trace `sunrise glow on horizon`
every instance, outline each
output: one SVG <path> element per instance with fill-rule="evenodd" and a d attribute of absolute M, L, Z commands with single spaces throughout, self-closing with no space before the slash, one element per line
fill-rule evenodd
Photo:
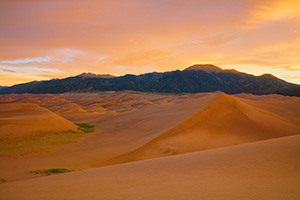
<path fill-rule="evenodd" d="M 195 64 L 213 64 L 225 69 L 234 69 L 256 75 L 270 73 L 287 81 L 300 84 L 300 0 L 191 0 L 187 1 L 177 0 L 133 0 L 127 1 L 113 0 L 109 1 L 83 0 L 42 1 L 34 0 L 9 0 L 11 1 L 0 1 L 0 85 L 10 86 L 16 84 L 36 80 L 43 80 L 72 76 L 85 72 L 91 72 L 99 74 L 110 74 L 118 76 L 126 74 L 141 74 L 155 71 L 159 72 L 183 69 Z"/>

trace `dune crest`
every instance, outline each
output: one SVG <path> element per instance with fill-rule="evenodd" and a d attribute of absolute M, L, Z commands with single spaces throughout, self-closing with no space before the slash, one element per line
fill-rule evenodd
<path fill-rule="evenodd" d="M 64 132 L 65 131 L 78 131 L 77 126 L 68 120 L 52 112 L 47 109 L 34 104 L 28 103 L 0 103 L 0 137 L 4 138 L 8 138 L 25 137 L 43 134 Z"/>

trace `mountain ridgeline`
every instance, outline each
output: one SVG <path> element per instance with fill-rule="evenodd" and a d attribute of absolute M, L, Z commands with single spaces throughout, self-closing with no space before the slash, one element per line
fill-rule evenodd
<path fill-rule="evenodd" d="M 241 93 L 264 94 L 279 94 L 295 96 L 300 96 L 300 85 L 289 83 L 270 74 L 265 74 L 260 76 L 256 76 L 236 71 L 237 70 L 223 70 L 217 66 L 205 64 L 207 65 L 194 65 L 182 71 L 179 70 L 161 73 L 156 72 L 139 75 L 132 75 L 128 74 L 123 76 L 116 77 L 109 75 L 97 75 L 89 73 L 84 73 L 77 76 L 65 78 L 66 79 L 54 79 L 46 81 L 35 81 L 27 83 L 15 85 L 10 87 L 4 88 L 0 90 L 0 94 L 17 93 L 54 93 L 77 92 L 111 91 L 121 91 L 128 90 L 144 92 L 171 93 L 191 93 L 208 92 L 221 91 L 230 94 Z"/>

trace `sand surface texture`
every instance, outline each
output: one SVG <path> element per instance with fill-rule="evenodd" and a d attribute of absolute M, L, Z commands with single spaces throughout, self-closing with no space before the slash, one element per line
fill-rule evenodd
<path fill-rule="evenodd" d="M 247 94 L 229 95 L 221 93 L 207 93 L 177 96 L 171 95 L 119 93 L 91 94 L 67 94 L 20 94 L 0 95 L 1 128 L 21 120 L 23 125 L 12 125 L 14 132 L 1 131 L 1 141 L 22 137 L 30 137 L 41 134 L 41 130 L 35 132 L 37 126 L 47 132 L 55 128 L 78 128 L 72 123 L 87 123 L 96 125 L 96 132 L 86 134 L 80 141 L 68 137 L 69 142 L 56 149 L 38 154 L 19 156 L 0 155 L 0 177 L 10 181 L 0 185 L 0 199 L 199 199 L 299 199 L 300 177 L 299 155 L 300 151 L 300 98 L 275 95 L 264 95 L 260 96 Z M 47 176 L 30 173 L 31 170 L 57 168 L 75 169 L 75 172 L 59 175 Z M 48 121 L 55 118 L 55 122 L 36 125 L 41 121 Z"/>
<path fill-rule="evenodd" d="M 1 199 L 24 199 L 36 200 L 83 199 L 177 199 L 201 199 L 205 200 L 224 199 L 232 199 L 255 200 L 259 199 L 274 200 L 297 200 L 300 196 L 300 174 L 299 170 L 300 166 L 300 136 L 290 136 L 282 138 L 269 140 L 224 148 L 150 160 L 80 171 L 66 174 L 40 178 L 4 184 L 0 186 Z"/>

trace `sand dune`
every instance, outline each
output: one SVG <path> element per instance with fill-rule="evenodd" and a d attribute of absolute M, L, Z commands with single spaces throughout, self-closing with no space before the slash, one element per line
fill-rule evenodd
<path fill-rule="evenodd" d="M 34 104 L 16 103 L 0 103 L 0 138 L 9 138 L 24 137 L 42 134 L 49 133 L 57 133 L 71 130 L 78 131 L 77 126 L 71 122 L 48 110 L 39 106 Z"/>
<path fill-rule="evenodd" d="M 142 199 L 147 200 L 158 199 L 178 199 L 213 200 L 217 199 L 244 200 L 254 200 L 258 199 L 271 200 L 296 200 L 300 198 L 300 175 L 299 171 L 300 161 L 300 136 L 290 136 L 281 138 L 217 149 L 162 158 L 136 162 L 75 172 L 59 175 L 9 183 L 0 185 L 0 199 L 13 200 L 25 199 L 35 200 L 70 199 L 75 200 L 92 199 Z"/>
<path fill-rule="evenodd" d="M 60 106 L 60 108 L 56 111 L 57 113 L 66 114 L 79 113 L 83 113 L 87 112 L 78 105 L 74 103 L 67 103 L 62 106 Z"/>
<path fill-rule="evenodd" d="M 175 96 L 167 96 L 152 94 L 138 95 L 134 94 L 110 94 L 106 95 L 92 94 L 65 94 L 55 95 L 51 94 L 39 95 L 27 94 L 2 96 L 0 99 L 13 98 L 17 102 L 24 102 L 31 101 L 40 102 L 39 104 L 57 111 L 70 102 L 78 105 L 85 110 L 90 107 L 99 108 L 99 112 L 71 113 L 62 115 L 69 121 L 83 123 L 97 124 L 97 131 L 88 135 L 75 143 L 65 145 L 61 148 L 46 154 L 42 153 L 33 157 L 0 157 L 0 176 L 12 181 L 36 177 L 28 172 L 31 170 L 49 168 L 58 168 L 62 167 L 76 170 L 92 168 L 119 163 L 145 159 L 220 147 L 294 134 L 299 134 L 300 114 L 300 98 L 284 97 L 256 96 L 243 94 L 242 98 L 216 93 L 204 93 L 191 95 Z M 105 108 L 102 106 L 110 102 L 118 102 Z"/>
<path fill-rule="evenodd" d="M 300 103 L 299 99 L 283 101 L 253 101 L 234 97 L 223 93 L 207 106 L 182 123 L 163 134 L 155 138 L 140 148 L 134 151 L 114 159 L 107 162 L 109 164 L 145 159 L 190 152 L 227 146 L 262 140 L 296 134 L 300 134 Z"/>
<path fill-rule="evenodd" d="M 190 100 L 199 98 L 206 95 L 202 93 L 196 94 L 179 96 L 169 95 L 160 95 L 147 93 L 145 94 L 117 93 L 113 92 L 108 92 L 104 94 L 94 93 L 75 93 L 53 94 L 14 94 L 0 95 L 0 102 L 5 103 L 11 102 L 12 103 L 32 103 L 37 104 L 59 114 L 68 114 L 89 113 L 93 112 L 100 113 L 104 113 L 118 112 L 116 113 L 128 112 L 155 106 L 162 105 L 178 103 L 182 103 Z"/>

